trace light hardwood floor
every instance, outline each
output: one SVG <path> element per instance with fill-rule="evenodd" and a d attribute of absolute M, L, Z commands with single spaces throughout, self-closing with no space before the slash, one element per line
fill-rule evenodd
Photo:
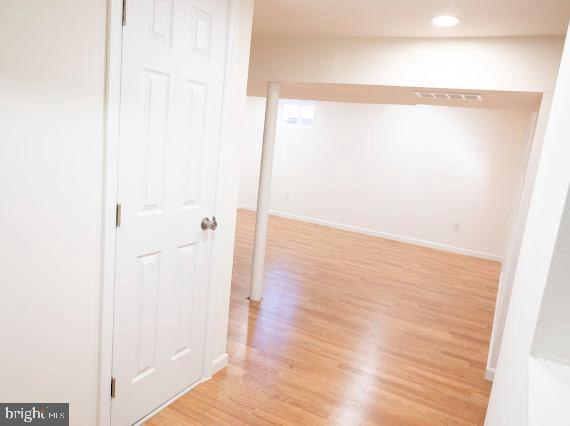
<path fill-rule="evenodd" d="M 498 263 L 271 216 L 263 303 L 254 306 L 247 301 L 255 216 L 252 212 L 239 210 L 231 301 L 228 349 L 230 360 L 229 367 L 198 387 L 151 419 L 148 425 L 216 424 L 377 425 L 483 424 L 491 384 L 483 379 L 500 268 Z"/>

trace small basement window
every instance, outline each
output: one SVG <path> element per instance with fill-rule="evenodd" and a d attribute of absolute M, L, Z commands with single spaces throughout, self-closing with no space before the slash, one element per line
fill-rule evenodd
<path fill-rule="evenodd" d="M 297 100 L 281 100 L 280 103 L 279 124 L 282 126 L 297 127 L 309 128 L 313 126 L 315 107 L 314 102 Z"/>

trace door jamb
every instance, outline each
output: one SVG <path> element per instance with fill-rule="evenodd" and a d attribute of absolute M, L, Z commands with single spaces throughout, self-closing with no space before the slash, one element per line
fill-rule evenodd
<path fill-rule="evenodd" d="M 110 384 L 112 372 L 112 360 L 113 322 L 115 275 L 116 235 L 116 205 L 118 201 L 118 152 L 119 144 L 122 56 L 123 0 L 107 0 L 105 110 L 104 129 L 105 133 L 103 175 L 102 209 L 101 280 L 99 319 L 98 349 L 97 355 L 98 367 L 95 373 L 96 391 L 96 425 L 111 425 L 111 405 Z M 229 90 L 233 49 L 238 37 L 238 26 L 240 0 L 228 0 L 229 9 L 228 14 L 226 52 L 226 63 L 224 75 L 223 106 L 221 118 L 221 130 L 229 122 L 228 99 L 231 95 Z M 213 301 L 211 296 L 213 284 L 211 281 L 208 289 L 205 351 L 203 371 L 211 371 L 205 367 L 213 362 L 208 357 L 210 350 L 209 346 L 214 328 L 213 323 L 216 319 L 212 314 Z M 227 142 L 220 131 L 220 146 L 218 160 Z M 213 250 L 216 243 L 215 237 L 212 241 L 212 263 L 216 262 L 216 253 L 224 251 Z M 218 182 L 224 165 L 218 161 Z M 218 208 L 219 194 L 216 194 L 216 209 Z"/>
<path fill-rule="evenodd" d="M 110 386 L 112 371 L 113 313 L 114 303 L 116 232 L 116 213 L 118 178 L 119 119 L 120 113 L 122 56 L 122 36 L 123 0 L 107 0 L 107 7 L 106 86 L 105 115 L 105 139 L 104 143 L 102 233 L 101 258 L 101 281 L 99 318 L 98 369 L 96 380 L 97 385 L 96 424 L 101 425 L 111 425 L 111 403 Z"/>

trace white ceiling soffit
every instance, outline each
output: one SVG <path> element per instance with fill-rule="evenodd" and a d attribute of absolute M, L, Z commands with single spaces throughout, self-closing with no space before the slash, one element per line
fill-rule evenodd
<path fill-rule="evenodd" d="M 570 16 L 570 0 L 369 0 L 255 0 L 254 27 L 254 37 L 483 37 L 506 36 L 561 36 L 566 33 Z M 461 24 L 451 28 L 438 28 L 431 25 L 430 18 L 439 15 L 449 15 L 461 17 Z"/>
<path fill-rule="evenodd" d="M 337 102 L 377 104 L 426 105 L 512 110 L 538 111 L 543 94 L 532 92 L 476 91 L 445 88 L 428 88 L 362 85 L 317 83 L 281 83 L 281 98 Z M 254 96 L 266 96 L 263 90 L 256 91 L 251 88 L 247 95 Z M 429 94 L 436 94 L 439 96 L 429 96 Z M 426 95 L 421 97 L 416 94 Z"/>

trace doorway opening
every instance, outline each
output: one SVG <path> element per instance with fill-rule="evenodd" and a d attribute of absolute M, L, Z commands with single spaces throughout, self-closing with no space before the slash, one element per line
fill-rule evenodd
<path fill-rule="evenodd" d="M 481 405 L 472 411 L 473 419 L 484 415 L 490 386 L 484 377 L 491 378 L 486 366 L 496 303 L 498 316 L 507 310 L 508 294 L 496 301 L 498 282 L 512 259 L 518 254 L 515 219 L 525 208 L 525 189 L 537 117 L 542 98 L 541 93 L 480 91 L 455 89 L 280 83 L 281 110 L 276 115 L 276 138 L 271 180 L 267 253 L 263 277 L 263 303 L 245 311 L 252 265 L 248 258 L 255 251 L 253 242 L 258 190 L 263 184 L 263 136 L 267 121 L 266 101 L 262 96 L 248 98 L 248 132 L 241 150 L 240 202 L 231 312 L 241 319 L 249 311 L 249 332 L 245 346 L 260 345 L 263 339 L 284 339 L 292 352 L 301 351 L 311 336 L 321 335 L 335 351 L 347 344 L 358 348 L 340 362 L 360 359 L 377 373 L 385 368 L 399 380 L 408 381 L 400 368 L 413 358 L 421 364 L 432 364 L 434 377 L 451 374 L 458 383 L 481 397 Z M 313 105 L 310 126 L 299 126 L 301 105 Z M 283 321 L 285 330 L 267 330 L 265 324 L 277 316 Z M 303 336 L 297 342 L 284 331 Z M 312 342 L 316 352 L 323 342 Z"/>

